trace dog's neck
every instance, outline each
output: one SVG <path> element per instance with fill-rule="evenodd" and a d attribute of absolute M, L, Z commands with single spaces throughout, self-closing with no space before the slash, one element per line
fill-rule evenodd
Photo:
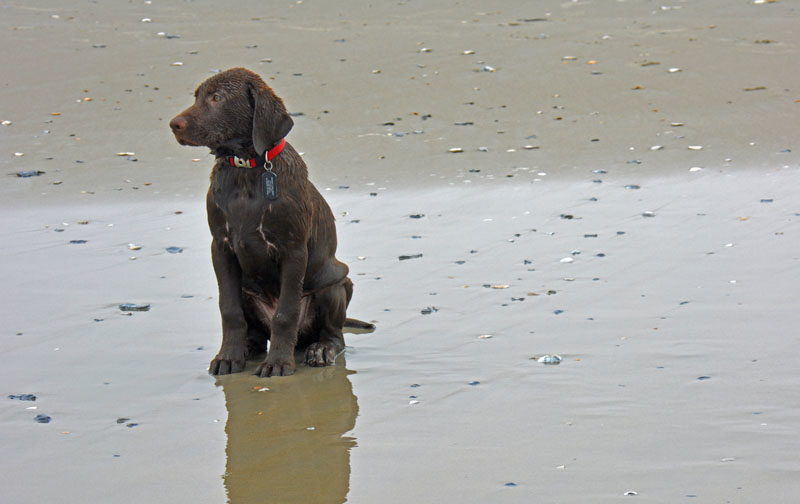
<path fill-rule="evenodd" d="M 211 153 L 218 157 L 227 157 L 234 156 L 245 159 L 258 157 L 258 155 L 251 140 L 243 138 L 236 138 L 228 141 L 221 145 L 211 149 Z"/>

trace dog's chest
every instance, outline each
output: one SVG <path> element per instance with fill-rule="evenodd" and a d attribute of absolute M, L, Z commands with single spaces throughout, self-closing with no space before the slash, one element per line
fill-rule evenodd
<path fill-rule="evenodd" d="M 217 205 L 222 212 L 226 224 L 222 232 L 224 242 L 232 248 L 241 262 L 246 262 L 252 256 L 254 260 L 259 261 L 269 258 L 277 258 L 282 229 L 279 216 L 275 213 L 279 210 L 274 202 L 268 202 L 246 190 L 238 190 L 227 193 L 226 197 L 216 199 Z"/>
<path fill-rule="evenodd" d="M 233 252 L 242 271 L 243 277 L 254 290 L 265 293 L 279 292 L 281 255 L 280 239 L 269 231 L 263 223 L 256 220 L 249 220 L 241 221 L 234 219 L 226 222 L 223 241 Z M 232 216 L 236 216 L 235 212 Z"/>

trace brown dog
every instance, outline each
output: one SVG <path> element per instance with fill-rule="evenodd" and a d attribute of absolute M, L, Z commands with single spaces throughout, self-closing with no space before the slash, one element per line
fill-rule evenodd
<path fill-rule="evenodd" d="M 347 265 L 335 259 L 337 243 L 334 217 L 327 203 L 309 180 L 306 164 L 285 138 L 294 124 L 282 101 L 258 75 L 244 68 L 234 68 L 212 76 L 197 88 L 193 105 L 171 120 L 170 126 L 180 145 L 208 146 L 217 157 L 207 197 L 208 221 L 212 236 L 212 258 L 219 288 L 219 304 L 222 320 L 222 346 L 210 365 L 209 374 L 220 375 L 243 371 L 247 357 L 264 352 L 270 340 L 268 354 L 255 373 L 263 377 L 292 375 L 296 367 L 294 355 L 296 349 L 305 349 L 305 362 L 311 366 L 328 366 L 345 347 L 342 329 L 345 324 L 370 329 L 371 324 L 345 318 L 346 309 L 353 293 Z"/>

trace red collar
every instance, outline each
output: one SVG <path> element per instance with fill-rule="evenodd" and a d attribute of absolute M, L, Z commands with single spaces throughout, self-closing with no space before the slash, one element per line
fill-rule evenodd
<path fill-rule="evenodd" d="M 251 158 L 247 159 L 236 157 L 237 156 L 223 158 L 228 165 L 234 167 L 249 167 L 253 168 L 261 166 L 266 167 L 267 163 L 269 163 L 284 150 L 286 143 L 285 138 L 280 140 L 277 144 L 266 152 L 264 156 L 260 156 L 256 158 Z"/>

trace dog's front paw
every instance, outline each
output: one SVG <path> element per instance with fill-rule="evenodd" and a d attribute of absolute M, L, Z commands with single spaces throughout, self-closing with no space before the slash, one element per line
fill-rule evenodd
<path fill-rule="evenodd" d="M 261 377 L 282 376 L 289 376 L 295 373 L 296 365 L 293 356 L 287 356 L 280 354 L 274 354 L 270 353 L 263 362 L 259 364 L 254 374 Z"/>
<path fill-rule="evenodd" d="M 345 350 L 343 345 L 332 341 L 325 341 L 323 342 L 316 342 L 310 345 L 306 350 L 305 359 L 306 364 L 313 367 L 321 367 L 334 364 L 336 357 Z"/>
<path fill-rule="evenodd" d="M 211 362 L 209 368 L 209 374 L 214 375 L 225 375 L 233 373 L 237 373 L 243 371 L 246 363 L 246 351 L 243 349 L 233 351 L 221 350 Z"/>

